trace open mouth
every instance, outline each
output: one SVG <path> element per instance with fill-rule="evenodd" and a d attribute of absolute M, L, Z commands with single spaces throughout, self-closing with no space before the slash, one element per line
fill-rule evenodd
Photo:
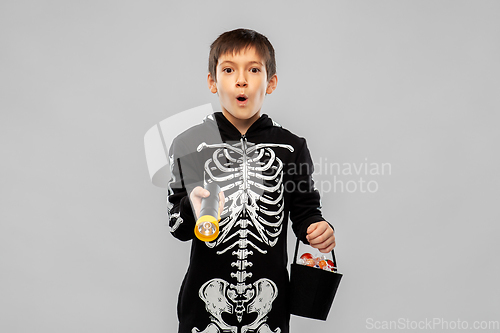
<path fill-rule="evenodd" d="M 240 106 L 244 106 L 246 105 L 248 101 L 248 97 L 244 94 L 241 94 L 236 97 L 238 105 Z"/>

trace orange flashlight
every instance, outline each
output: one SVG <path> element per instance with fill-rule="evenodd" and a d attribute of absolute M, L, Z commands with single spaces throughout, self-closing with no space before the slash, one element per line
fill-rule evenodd
<path fill-rule="evenodd" d="M 219 208 L 219 193 L 221 190 L 218 184 L 214 182 L 206 184 L 205 189 L 209 191 L 210 195 L 207 197 L 202 199 L 200 214 L 195 226 L 195 233 L 196 237 L 202 241 L 209 242 L 214 240 L 218 237 L 219 231 L 219 223 L 220 219 Z"/>

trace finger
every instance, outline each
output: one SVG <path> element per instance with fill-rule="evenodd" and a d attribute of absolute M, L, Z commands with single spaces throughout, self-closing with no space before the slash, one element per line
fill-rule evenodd
<path fill-rule="evenodd" d="M 197 186 L 199 187 L 195 187 L 191 192 L 189 196 L 192 202 L 195 198 L 199 197 L 198 192 L 199 194 L 199 190 L 201 187 Z"/>
<path fill-rule="evenodd" d="M 336 244 L 334 241 L 328 248 L 324 249 L 324 252 L 322 253 L 327 253 L 332 251 L 335 248 Z"/>
<path fill-rule="evenodd" d="M 191 193 L 191 196 L 194 196 L 202 198 L 208 197 L 210 193 L 209 191 L 205 189 L 200 186 L 198 186 L 194 188 Z"/>
<path fill-rule="evenodd" d="M 309 239 L 313 239 L 318 237 L 319 236 L 324 234 L 327 230 L 326 226 L 320 223 L 318 223 L 318 224 L 314 230 L 310 233 L 309 234 Z"/>
<path fill-rule="evenodd" d="M 325 246 L 321 248 L 326 252 L 331 252 L 336 245 L 336 243 L 334 239 L 333 241 L 329 243 L 329 245 L 324 244 L 326 245 Z"/>
<path fill-rule="evenodd" d="M 306 238 L 309 243 L 312 240 L 310 239 L 316 238 L 318 234 L 314 232 L 317 230 L 319 224 L 317 223 L 312 223 L 307 229 L 307 233 Z"/>
<path fill-rule="evenodd" d="M 319 252 L 324 253 L 329 253 L 333 250 L 335 246 L 333 244 L 328 247 L 323 249 L 319 249 L 318 248 Z"/>
<path fill-rule="evenodd" d="M 308 239 L 311 244 L 311 242 L 315 244 L 321 243 L 331 237 L 334 237 L 334 233 L 332 229 L 327 225 L 325 228 L 325 226 L 321 226 L 312 233 L 310 234 Z"/>
<path fill-rule="evenodd" d="M 324 236 L 318 236 L 317 238 L 313 239 L 310 240 L 309 243 L 311 246 L 318 248 L 323 248 L 330 244 L 329 238 L 328 238 Z"/>
<path fill-rule="evenodd" d="M 317 245 L 317 247 L 315 246 L 320 252 L 324 253 L 328 253 L 332 251 L 336 244 L 334 240 L 333 241 L 329 240 Z"/>
<path fill-rule="evenodd" d="M 225 199 L 223 192 L 221 191 L 219 194 L 219 216 L 221 215 L 224 209 Z"/>
<path fill-rule="evenodd" d="M 334 232 L 332 227 L 325 221 L 321 221 L 313 224 L 314 225 L 314 229 L 309 233 L 310 238 L 314 238 L 324 233 L 328 230 L 332 232 L 333 233 Z"/>
<path fill-rule="evenodd" d="M 310 225 L 307 229 L 307 234 L 310 234 L 311 233 L 317 228 L 318 224 L 319 223 L 314 223 Z"/>
<path fill-rule="evenodd" d="M 322 235 L 313 240 L 312 240 L 309 242 L 311 246 L 312 246 L 319 249 L 326 248 L 328 247 L 335 242 L 335 236 L 333 235 L 326 237 L 323 235 Z"/>
<path fill-rule="evenodd" d="M 199 197 L 198 193 L 200 192 L 200 188 L 201 188 L 200 186 L 196 186 L 191 192 L 191 194 L 189 195 L 191 198 L 194 197 Z"/>

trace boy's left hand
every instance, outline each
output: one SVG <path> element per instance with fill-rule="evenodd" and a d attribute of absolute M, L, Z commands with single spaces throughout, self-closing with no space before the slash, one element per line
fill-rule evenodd
<path fill-rule="evenodd" d="M 331 252 L 336 245 L 334 231 L 330 225 L 325 221 L 322 221 L 311 224 L 308 228 L 306 237 L 311 246 L 319 250 L 320 252 L 325 253 Z"/>

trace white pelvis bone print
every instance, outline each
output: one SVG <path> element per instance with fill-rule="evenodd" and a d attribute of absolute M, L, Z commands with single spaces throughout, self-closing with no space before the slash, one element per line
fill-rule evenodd
<path fill-rule="evenodd" d="M 223 312 L 235 315 L 237 320 L 241 322 L 245 314 L 257 313 L 257 318 L 251 323 L 240 328 L 242 333 L 281 333 L 280 327 L 273 330 L 266 324 L 267 317 L 278 294 L 277 285 L 269 279 L 262 278 L 250 284 L 246 284 L 246 279 L 252 277 L 251 268 L 253 264 L 251 258 L 255 250 L 266 255 L 268 247 L 274 247 L 282 230 L 284 203 L 283 164 L 272 149 L 287 149 L 293 152 L 293 147 L 285 144 L 253 144 L 243 139 L 232 145 L 227 143 L 215 144 L 202 143 L 198 147 L 198 153 L 204 149 L 213 149 L 212 157 L 205 162 L 204 171 L 207 182 L 217 182 L 226 196 L 225 207 L 219 224 L 220 234 L 214 242 L 206 242 L 207 247 L 220 249 L 216 253 L 221 254 L 231 251 L 236 260 L 230 264 L 236 270 L 230 274 L 236 281 L 232 283 L 219 278 L 209 280 L 199 289 L 199 295 L 210 315 L 211 323 L 202 331 L 195 327 L 191 332 L 214 333 L 224 332 L 237 333 L 237 327 L 229 325 L 221 318 Z"/>

